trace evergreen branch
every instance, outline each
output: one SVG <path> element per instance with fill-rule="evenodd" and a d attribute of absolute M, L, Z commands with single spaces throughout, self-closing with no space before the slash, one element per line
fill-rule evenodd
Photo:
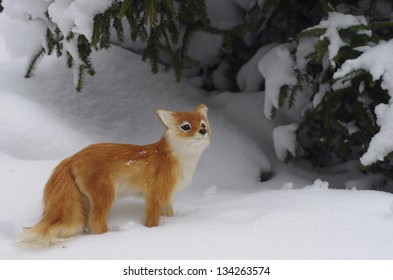
<path fill-rule="evenodd" d="M 93 20 L 92 45 L 95 49 L 108 49 L 110 46 L 110 39 L 111 17 L 111 10 L 109 9 L 103 13 L 95 15 Z"/>
<path fill-rule="evenodd" d="M 120 3 L 120 9 L 118 11 L 118 15 L 117 15 L 119 19 L 120 19 L 126 16 L 127 12 L 131 9 L 133 0 L 124 0 L 124 1 Z"/>
<path fill-rule="evenodd" d="M 75 34 L 71 31 L 67 34 L 66 38 L 65 38 L 67 42 L 70 42 L 75 39 Z"/>
<path fill-rule="evenodd" d="M 285 84 L 280 87 L 279 94 L 279 107 L 280 107 L 284 106 L 285 102 L 287 99 L 289 95 L 289 87 L 290 89 L 289 85 Z"/>
<path fill-rule="evenodd" d="M 62 41 L 64 38 L 59 28 L 57 26 L 53 34 L 52 32 L 48 27 L 47 30 L 46 36 L 47 50 L 47 55 L 51 55 L 56 48 L 56 53 L 57 57 L 60 57 L 62 54 L 62 50 L 63 46 Z"/>
<path fill-rule="evenodd" d="M 53 37 L 52 33 L 49 28 L 47 28 L 46 39 L 48 50 L 48 55 L 51 55 L 54 49 L 56 42 L 55 44 L 55 39 Z"/>
<path fill-rule="evenodd" d="M 277 108 L 273 106 L 270 113 L 270 117 L 269 115 L 270 119 L 276 118 L 275 117 L 277 113 Z"/>
<path fill-rule="evenodd" d="M 370 29 L 372 32 L 373 36 L 373 40 L 374 42 L 378 42 L 382 40 L 389 40 L 393 38 L 393 22 L 391 21 L 381 21 L 377 22 L 374 22 L 369 24 Z"/>
<path fill-rule="evenodd" d="M 369 26 L 372 31 L 375 32 L 382 30 L 390 29 L 393 28 L 393 22 L 391 21 L 379 21 L 371 23 L 370 22 Z"/>
<path fill-rule="evenodd" d="M 80 64 L 78 68 L 78 78 L 76 87 L 76 91 L 79 93 L 81 92 L 83 87 L 85 76 L 85 72 L 86 70 L 84 65 Z"/>
<path fill-rule="evenodd" d="M 186 52 L 187 54 L 188 49 L 192 36 L 193 32 L 195 31 L 193 27 L 187 27 L 185 31 L 183 36 L 181 49 L 180 56 L 181 61 L 185 56 Z"/>
<path fill-rule="evenodd" d="M 138 22 L 136 15 L 128 10 L 125 13 L 125 15 L 129 25 L 130 25 L 130 36 L 132 41 L 135 42 L 137 38 L 139 33 L 139 29 Z"/>
<path fill-rule="evenodd" d="M 163 0 L 163 3 L 167 8 L 172 18 L 176 18 L 177 17 L 177 13 L 172 1 L 170 0 Z"/>
<path fill-rule="evenodd" d="M 130 27 L 130 36 L 133 41 L 138 40 L 146 45 L 142 57 L 144 61 L 148 60 L 151 65 L 152 72 L 157 73 L 160 65 L 164 64 L 164 71 L 173 67 L 176 77 L 176 81 L 180 81 L 184 67 L 198 67 L 200 63 L 188 55 L 189 46 L 193 35 L 196 31 L 202 31 L 224 37 L 224 50 L 228 53 L 233 50 L 233 41 L 245 35 L 252 25 L 246 24 L 236 26 L 228 30 L 212 27 L 207 13 L 205 0 L 192 1 L 172 0 L 126 0 L 122 1 L 113 1 L 109 8 L 93 17 L 92 36 L 90 41 L 80 34 L 71 31 L 67 34 L 62 34 L 56 23 L 51 20 L 49 11 L 46 11 L 44 21 L 48 26 L 46 37 L 47 46 L 39 51 L 32 59 L 26 73 L 25 77 L 31 77 L 38 62 L 45 54 L 49 55 L 55 52 L 58 57 L 65 55 L 67 67 L 75 69 L 76 91 L 81 92 L 86 75 L 94 75 L 95 71 L 91 59 L 92 50 L 108 49 L 111 45 L 111 33 L 114 28 L 119 41 L 125 41 L 123 21 L 125 17 Z M 76 41 L 78 57 L 73 57 L 68 51 L 64 51 L 63 42 L 74 42 Z M 160 61 L 160 55 L 163 51 L 170 56 L 169 62 Z M 76 61 L 80 64 L 75 65 Z"/>
<path fill-rule="evenodd" d="M 321 40 L 319 40 L 315 46 L 315 52 L 314 59 L 317 61 L 321 61 L 326 54 L 327 54 L 329 45 L 330 45 L 330 40 L 326 37 L 325 37 Z"/>
<path fill-rule="evenodd" d="M 67 51 L 66 54 L 67 63 L 67 67 L 71 69 L 74 65 L 74 60 L 71 54 Z"/>
<path fill-rule="evenodd" d="M 358 51 L 347 45 L 340 48 L 336 55 L 333 59 L 336 64 L 337 65 L 341 65 L 346 61 L 350 59 L 354 59 L 358 57 L 363 53 L 359 51 Z"/>
<path fill-rule="evenodd" d="M 174 20 L 169 20 L 169 22 L 167 24 L 167 28 L 169 32 L 171 42 L 173 43 L 171 44 L 177 44 L 179 40 L 180 34 L 180 33 L 176 24 Z"/>
<path fill-rule="evenodd" d="M 149 19 L 149 23 L 151 28 L 153 29 L 156 27 L 157 23 L 157 12 L 158 0 L 144 0 L 144 13 L 145 17 Z"/>
<path fill-rule="evenodd" d="M 157 30 L 153 29 L 148 40 L 147 45 L 143 53 L 142 60 L 145 61 L 148 59 L 150 62 L 153 74 L 158 73 L 159 67 L 158 44 L 156 43 L 160 40 L 158 40 L 158 34 Z"/>
<path fill-rule="evenodd" d="M 45 53 L 45 48 L 42 47 L 31 59 L 26 72 L 25 74 L 25 78 L 31 78 L 36 69 L 37 65 L 39 62 L 43 57 Z"/>
<path fill-rule="evenodd" d="M 113 20 L 113 26 L 116 31 L 118 40 L 121 42 L 124 42 L 125 39 L 124 34 L 124 30 L 123 25 L 121 19 L 114 17 Z"/>
<path fill-rule="evenodd" d="M 338 80 L 340 80 L 344 83 L 348 81 L 353 80 L 355 77 L 363 75 L 367 73 L 365 70 L 361 69 L 356 69 L 358 70 L 354 70 L 339 78 Z"/>
<path fill-rule="evenodd" d="M 327 29 L 325 28 L 319 27 L 315 27 L 317 28 L 310 28 L 303 31 L 297 34 L 295 38 L 295 41 L 298 42 L 303 38 L 315 37 L 319 37 L 325 34 Z"/>
<path fill-rule="evenodd" d="M 350 48 L 355 48 L 359 46 L 363 46 L 369 43 L 372 36 L 372 33 L 369 27 L 369 26 L 361 24 L 362 25 L 351 26 L 351 27 L 339 30 L 339 34 L 342 40 L 347 43 L 352 47 Z"/>
<path fill-rule="evenodd" d="M 169 37 L 167 31 L 164 29 L 163 29 L 161 34 L 162 34 L 163 39 L 165 43 L 165 47 L 161 47 L 164 49 L 170 49 L 171 47 L 171 45 Z"/>
<path fill-rule="evenodd" d="M 364 134 L 369 135 L 374 135 L 377 133 L 378 129 L 376 123 L 374 119 L 370 118 L 370 113 L 368 108 L 365 108 L 363 103 L 357 100 L 356 100 L 353 105 L 354 110 L 354 114 L 356 114 L 358 120 L 362 127 L 361 131 L 363 132 L 362 135 Z M 363 142 L 367 142 L 369 141 L 364 141 L 365 138 L 363 136 Z"/>
<path fill-rule="evenodd" d="M 294 86 L 291 87 L 291 93 L 289 97 L 288 104 L 288 106 L 290 109 L 294 106 L 296 101 L 296 97 L 297 93 L 302 92 L 303 92 L 304 89 L 302 83 L 301 84 L 302 77 L 300 73 L 299 72 L 296 74 L 296 78 L 297 82 Z"/>
<path fill-rule="evenodd" d="M 62 42 L 64 38 L 59 28 L 57 26 L 55 30 L 56 40 L 55 45 L 56 49 L 56 53 L 57 57 L 61 57 L 62 55 L 63 44 Z"/>
<path fill-rule="evenodd" d="M 329 17 L 328 16 L 330 12 L 334 12 L 334 8 L 331 5 L 327 0 L 319 0 L 320 5 L 322 9 L 323 13 L 325 17 Z"/>

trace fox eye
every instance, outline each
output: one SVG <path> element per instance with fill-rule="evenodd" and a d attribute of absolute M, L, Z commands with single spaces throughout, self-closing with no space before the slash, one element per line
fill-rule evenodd
<path fill-rule="evenodd" d="M 186 132 L 190 130 L 191 130 L 191 125 L 189 123 L 185 122 L 179 127 L 184 131 Z"/>
<path fill-rule="evenodd" d="M 201 126 L 204 130 L 206 127 L 206 123 L 203 121 L 201 121 Z"/>

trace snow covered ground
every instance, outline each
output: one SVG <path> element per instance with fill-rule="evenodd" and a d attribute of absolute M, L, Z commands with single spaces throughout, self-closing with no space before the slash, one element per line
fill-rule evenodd
<path fill-rule="evenodd" d="M 44 58 L 32 80 L 23 79 L 27 60 L 22 57 L 9 57 L 0 38 L 0 259 L 393 259 L 393 196 L 388 193 L 357 189 L 371 188 L 367 181 L 348 181 L 361 177 L 357 172 L 346 173 L 346 165 L 328 171 L 310 171 L 282 163 L 276 159 L 272 137 L 273 126 L 264 117 L 264 92 L 208 94 L 189 85 L 187 81 L 177 84 L 172 73 L 152 75 L 148 64 L 142 63 L 140 57 L 117 47 L 94 54 L 93 61 L 98 74 L 92 79 L 87 79 L 83 93 L 74 93 L 72 70 L 66 69 L 64 61 L 54 57 Z M 163 218 L 158 228 L 144 228 L 144 203 L 141 199 L 129 197 L 116 201 L 109 218 L 110 232 L 103 235 L 83 235 L 47 250 L 28 250 L 16 247 L 13 241 L 23 227 L 36 223 L 41 215 L 42 190 L 51 171 L 59 161 L 91 143 L 109 141 L 145 144 L 157 141 L 164 129 L 154 111 L 159 108 L 178 110 L 192 109 L 204 101 L 209 107 L 209 118 L 212 128 L 212 143 L 200 160 L 191 186 L 177 195 L 174 201 L 175 217 Z M 274 177 L 266 182 L 259 182 L 260 172 L 273 171 Z"/>

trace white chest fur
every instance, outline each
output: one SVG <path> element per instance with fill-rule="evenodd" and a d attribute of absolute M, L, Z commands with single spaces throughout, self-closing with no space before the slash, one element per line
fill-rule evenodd
<path fill-rule="evenodd" d="M 191 183 L 197 164 L 200 157 L 201 153 L 199 154 L 185 156 L 179 159 L 180 178 L 179 185 L 175 188 L 178 190 L 182 189 L 186 187 Z"/>
<path fill-rule="evenodd" d="M 172 151 L 174 155 L 178 160 L 179 168 L 179 182 L 175 189 L 179 190 L 186 187 L 191 183 L 196 167 L 201 155 L 206 148 L 209 144 L 209 140 L 206 135 L 206 137 L 187 139 L 184 140 L 177 137 L 171 137 L 171 135 L 168 135 L 169 142 L 172 147 Z"/>

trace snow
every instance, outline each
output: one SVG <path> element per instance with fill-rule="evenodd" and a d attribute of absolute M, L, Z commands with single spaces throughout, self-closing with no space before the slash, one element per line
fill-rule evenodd
<path fill-rule="evenodd" d="M 112 4 L 112 0 L 74 0 L 70 6 L 70 10 L 73 15 L 74 22 L 75 26 L 71 29 L 75 33 L 84 35 L 90 42 L 92 36 L 92 29 L 94 16 L 103 12 Z"/>
<path fill-rule="evenodd" d="M 0 33 L 3 40 L 6 45 L 6 52 L 10 58 L 14 58 L 22 56 L 29 56 L 33 54 L 32 46 L 38 46 L 41 44 L 37 36 L 31 36 L 36 32 L 32 24 L 27 24 L 18 20 L 10 18 L 7 10 L 7 16 L 4 11 L 0 17 Z M 7 8 L 6 4 L 10 1 L 3 1 L 3 6 Z M 5 56 L 4 52 L 0 52 L 0 56 Z M 12 29 L 8 28 L 12 24 Z M 23 41 L 23 44 L 19 43 Z"/>
<path fill-rule="evenodd" d="M 22 19 L 26 21 L 30 19 L 35 20 L 41 18 L 44 14 L 53 0 L 38 0 L 34 1 L 28 0 L 2 0 L 2 4 L 4 8 L 4 13 L 5 13 L 12 18 L 17 18 Z"/>
<path fill-rule="evenodd" d="M 333 75 L 336 80 L 354 71 L 363 69 L 369 72 L 372 76 L 374 80 L 382 79 L 381 87 L 387 89 L 392 101 L 393 93 L 393 60 L 390 53 L 393 51 L 393 40 L 381 43 L 376 46 L 365 49 L 363 54 L 362 54 L 356 59 L 347 60 L 338 71 Z M 381 128 L 379 132 L 373 137 L 366 153 L 360 159 L 363 165 L 369 165 L 379 160 L 383 160 L 386 155 L 393 151 L 393 145 L 391 142 L 393 135 L 393 123 L 390 121 L 393 116 L 393 109 L 390 102 L 390 104 L 380 104 L 374 109 L 377 116 L 377 123 Z"/>
<path fill-rule="evenodd" d="M 264 81 L 263 77 L 258 70 L 258 63 L 267 52 L 273 48 L 277 44 L 269 44 L 269 45 L 261 47 L 249 61 L 241 67 L 237 74 L 236 79 L 237 84 L 239 88 L 242 92 L 254 92 L 259 91 Z"/>
<path fill-rule="evenodd" d="M 243 18 L 243 14 L 239 11 L 239 7 L 242 7 L 246 11 L 250 9 L 255 0 L 206 0 L 206 6 L 207 14 L 211 20 L 210 24 L 214 27 L 224 29 L 228 29 L 237 25 L 244 23 Z M 222 36 L 199 31 L 198 31 L 193 34 L 188 51 L 190 56 L 198 61 L 203 65 L 213 65 L 218 62 L 218 58 L 222 53 L 223 40 Z"/>
<path fill-rule="evenodd" d="M 375 175 L 368 176 L 368 177 L 361 180 L 347 181 L 345 184 L 346 188 L 355 190 L 357 189 L 363 190 L 361 189 L 366 190 L 370 188 L 370 186 L 376 186 L 381 182 L 385 179 L 384 178 L 383 175 L 379 174 L 375 174 Z"/>
<path fill-rule="evenodd" d="M 10 55 L 6 49 L 5 45 L 4 40 L 1 36 L 0 39 L 0 63 L 6 61 L 10 59 Z"/>
<path fill-rule="evenodd" d="M 81 148 L 89 142 L 82 133 L 74 130 L 62 123 L 64 122 L 37 102 L 28 100 L 26 97 L 15 95 L 15 94 L 0 90 L 0 149 L 4 152 L 16 158 L 36 160 L 43 159 L 57 159 L 65 154 L 68 154 L 75 150 L 76 145 Z M 30 149 L 25 149 L 27 144 Z"/>
<path fill-rule="evenodd" d="M 372 76 L 374 80 L 383 79 L 382 87 L 389 91 L 390 95 L 393 96 L 393 78 L 392 80 L 393 72 L 393 59 L 390 54 L 393 50 L 393 40 L 386 42 L 382 42 L 376 46 L 367 49 L 362 55 L 355 59 L 347 60 L 335 74 L 334 77 L 336 79 L 344 76 L 348 74 L 353 71 L 363 69 L 369 71 Z"/>
<path fill-rule="evenodd" d="M 296 131 L 298 127 L 298 124 L 294 123 L 294 124 L 279 126 L 275 127 L 273 133 L 274 148 L 277 156 L 280 160 L 284 161 L 287 157 L 288 152 L 290 155 L 295 156 L 296 152 Z"/>
<path fill-rule="evenodd" d="M 356 16 L 348 14 L 344 14 L 336 12 L 330 12 L 328 18 L 325 20 L 321 21 L 319 25 L 312 27 L 312 29 L 317 28 L 326 28 L 325 34 L 320 39 L 326 38 L 329 40 L 328 53 L 328 57 L 332 66 L 335 67 L 335 63 L 334 59 L 336 56 L 340 48 L 346 45 L 346 44 L 341 38 L 339 34 L 339 30 L 348 28 L 352 26 L 361 25 L 366 25 L 367 22 L 364 16 Z M 370 36 L 372 34 L 366 33 Z"/>
<path fill-rule="evenodd" d="M 300 166 L 285 165 L 275 158 L 273 138 L 273 124 L 264 118 L 264 101 L 273 102 L 263 92 L 208 94 L 191 86 L 186 80 L 177 85 L 173 73 L 151 74 L 150 66 L 142 62 L 140 56 L 114 46 L 109 50 L 96 53 L 91 58 L 97 72 L 95 78 L 87 78 L 83 93 L 75 94 L 72 83 L 72 71 L 66 68 L 63 60 L 52 57 L 44 58 L 33 78 L 27 80 L 23 78 L 26 64 L 25 53 L 22 49 L 18 58 L 16 51 L 0 63 L 0 206 L 0 259 L 393 259 L 393 245 L 391 241 L 393 234 L 393 196 L 389 193 L 358 189 L 368 182 L 362 174 L 346 173 L 348 165 L 326 170 L 304 169 Z M 121 142 L 144 144 L 156 141 L 165 130 L 156 114 L 156 109 L 185 110 L 194 108 L 203 102 L 209 107 L 209 121 L 212 128 L 211 145 L 202 156 L 190 187 L 174 197 L 175 217 L 163 218 L 159 227 L 147 228 L 143 225 L 144 215 L 144 202 L 142 198 L 126 197 L 116 201 L 108 219 L 110 231 L 102 235 L 81 235 L 47 250 L 28 250 L 14 246 L 14 240 L 23 227 L 36 223 L 41 215 L 42 191 L 52 169 L 63 159 L 89 144 L 99 142 Z M 290 64 L 288 48 L 282 48 L 270 53 L 270 59 L 264 59 L 263 70 L 273 75 L 268 69 Z M 260 172 L 272 172 L 274 177 L 266 182 L 259 182 Z M 5 30 L 13 25 L 0 14 L 0 20 Z M 345 190 L 347 181 L 352 190 Z M 277 76 L 281 83 L 283 77 Z"/>
<path fill-rule="evenodd" d="M 347 123 L 343 122 L 340 122 L 346 129 L 349 135 L 351 135 L 359 131 L 359 129 L 356 124 L 356 121 L 354 120 L 352 121 Z"/>
<path fill-rule="evenodd" d="M 59 0 L 55 1 L 39 0 L 34 1 L 33 5 L 31 1 L 21 0 L 16 1 L 14 0 L 5 0 L 4 4 L 7 14 L 17 18 L 26 18 L 40 19 L 37 21 L 42 21 L 44 17 L 44 13 L 48 10 L 50 18 L 58 26 L 62 33 L 66 36 L 72 31 L 76 33 L 84 35 L 89 41 L 92 36 L 93 16 L 106 10 L 112 2 L 111 0 Z"/>
<path fill-rule="evenodd" d="M 372 138 L 367 151 L 360 159 L 363 165 L 370 165 L 378 160 L 383 160 L 386 155 L 393 151 L 393 145 L 392 141 L 393 133 L 393 125 L 391 121 L 393 117 L 393 107 L 390 105 L 387 109 L 386 107 L 383 117 L 379 116 L 378 121 L 381 125 L 380 131 Z M 375 109 L 378 110 L 378 107 Z"/>
<path fill-rule="evenodd" d="M 264 113 L 267 118 L 271 118 L 271 112 L 273 108 L 279 108 L 279 95 L 281 86 L 286 85 L 290 86 L 295 84 L 296 82 L 294 71 L 294 62 L 289 51 L 293 48 L 293 44 L 284 44 L 273 48 L 266 55 L 262 57 L 258 64 L 258 68 L 260 72 L 265 79 L 265 94 Z"/>
<path fill-rule="evenodd" d="M 50 15 L 52 20 L 57 23 L 57 25 L 62 33 L 63 34 L 69 34 L 74 26 L 74 22 L 70 5 L 73 1 L 73 0 L 59 0 L 54 2 L 48 7 L 48 11 Z"/>
<path fill-rule="evenodd" d="M 25 36 L 28 38 L 35 38 L 25 54 L 30 57 L 36 54 L 42 47 L 48 52 L 47 40 L 47 29 L 54 31 L 53 23 L 57 25 L 65 38 L 71 32 L 85 36 L 87 40 L 91 41 L 92 37 L 94 16 L 104 11 L 112 4 L 112 0 L 60 0 L 56 1 L 50 0 L 37 0 L 33 2 L 24 0 L 4 0 L 5 14 L 11 18 L 27 22 L 33 28 L 29 27 L 29 31 L 37 34 L 37 36 Z M 79 65 L 83 64 L 79 56 L 76 44 L 77 44 L 75 39 L 68 42 L 65 39 L 63 43 L 64 50 L 70 54 L 76 63 L 74 66 L 74 76 L 73 80 L 75 85 L 78 83 L 79 75 Z M 24 29 L 21 34 L 14 37 L 14 33 L 7 35 L 12 38 L 10 42 L 21 42 L 22 35 L 29 34 Z M 48 12 L 51 22 L 47 20 L 46 12 Z"/>
<path fill-rule="evenodd" d="M 324 181 L 320 180 L 322 179 L 316 179 L 312 185 L 308 185 L 303 188 L 303 189 L 307 190 L 320 191 L 324 191 L 328 190 L 329 184 L 328 182 Z"/>
<path fill-rule="evenodd" d="M 243 23 L 242 14 L 239 10 L 239 7 L 241 7 L 247 11 L 255 0 L 207 0 L 206 3 L 207 13 L 211 21 L 211 25 L 215 27 L 224 29 L 230 28 Z"/>
<path fill-rule="evenodd" d="M 317 44 L 317 39 L 315 38 L 311 38 L 305 37 L 307 38 L 302 38 L 300 39 L 296 49 L 296 55 L 295 53 L 296 58 L 297 68 L 301 71 L 306 71 L 306 67 L 308 62 L 307 57 L 309 55 L 313 53 L 316 42 Z"/>
<path fill-rule="evenodd" d="M 321 103 L 323 99 L 326 94 L 331 88 L 330 84 L 326 83 L 324 83 L 319 85 L 319 90 L 315 95 L 312 102 L 313 102 L 313 106 L 316 107 Z"/>

